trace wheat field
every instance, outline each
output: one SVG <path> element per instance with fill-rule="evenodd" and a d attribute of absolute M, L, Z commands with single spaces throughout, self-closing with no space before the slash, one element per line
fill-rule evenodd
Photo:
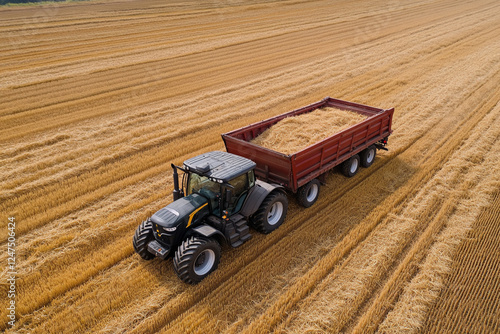
<path fill-rule="evenodd" d="M 91 1 L 0 7 L 0 241 L 1 247 L 0 330 L 12 333 L 250 333 L 499 332 L 500 267 L 498 246 L 500 206 L 500 3 L 496 1 L 416 0 L 370 1 L 172 0 L 95 0 Z M 252 231 L 253 238 L 239 248 L 223 247 L 220 268 L 195 287 L 181 282 L 175 275 L 171 261 L 144 261 L 133 251 L 132 236 L 140 222 L 172 201 L 171 165 L 205 152 L 224 149 L 220 134 L 320 100 L 327 96 L 383 108 L 396 107 L 388 152 L 380 151 L 374 164 L 348 180 L 336 170 L 331 171 L 315 205 L 304 210 L 291 195 L 286 223 L 268 236 Z M 16 217 L 16 320 L 14 328 L 7 323 L 8 217 Z"/>

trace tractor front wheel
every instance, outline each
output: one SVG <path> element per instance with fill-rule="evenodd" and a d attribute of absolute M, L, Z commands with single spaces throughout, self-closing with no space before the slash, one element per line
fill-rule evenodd
<path fill-rule="evenodd" d="M 193 236 L 182 242 L 182 243 L 178 248 L 173 259 L 174 269 L 179 278 L 183 281 L 190 284 L 196 284 L 202 280 L 217 268 L 220 261 L 221 249 L 219 243 L 212 239 Z"/>
<path fill-rule="evenodd" d="M 154 240 L 152 222 L 148 220 L 142 222 L 138 227 L 133 238 L 133 246 L 135 251 L 145 260 L 151 260 L 156 256 L 148 251 L 148 243 Z"/>

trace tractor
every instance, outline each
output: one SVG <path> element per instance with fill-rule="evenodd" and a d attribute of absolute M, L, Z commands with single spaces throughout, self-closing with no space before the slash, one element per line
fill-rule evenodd
<path fill-rule="evenodd" d="M 249 226 L 262 233 L 267 234 L 278 228 L 285 219 L 288 207 L 288 200 L 283 186 L 269 183 L 256 179 L 254 171 L 256 164 L 251 160 L 228 152 L 214 151 L 186 160 L 182 167 L 172 164 L 173 172 L 173 202 L 158 211 L 139 225 L 133 238 L 134 249 L 145 261 L 158 257 L 164 260 L 172 256 L 174 270 L 181 280 L 190 284 L 195 284 L 200 282 L 218 267 L 221 255 L 221 245 L 226 243 L 233 247 L 238 247 L 251 238 Z M 181 189 L 179 187 L 179 171 L 183 172 Z"/>

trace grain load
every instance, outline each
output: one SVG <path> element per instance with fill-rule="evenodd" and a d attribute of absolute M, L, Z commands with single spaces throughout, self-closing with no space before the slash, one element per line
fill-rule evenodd
<path fill-rule="evenodd" d="M 340 131 L 341 131 L 366 119 L 366 116 L 353 112 L 330 107 L 315 110 L 311 112 L 292 117 L 285 118 L 268 129 L 252 141 L 254 144 L 286 154 L 292 154 L 329 137 Z"/>

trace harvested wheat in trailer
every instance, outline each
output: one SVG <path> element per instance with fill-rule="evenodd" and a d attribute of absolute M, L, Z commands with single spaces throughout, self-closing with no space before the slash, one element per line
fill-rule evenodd
<path fill-rule="evenodd" d="M 287 193 L 295 193 L 300 204 L 305 207 L 311 207 L 317 200 L 327 172 L 339 164 L 345 177 L 353 177 L 361 166 L 367 168 L 373 164 L 377 149 L 384 149 L 390 134 L 394 109 L 381 109 L 327 97 L 321 101 L 222 135 L 227 152 L 213 151 L 188 159 L 180 167 L 172 164 L 174 180 L 174 201 L 154 214 L 137 228 L 133 241 L 135 251 L 146 261 L 156 256 L 165 259 L 173 256 L 174 270 L 182 281 L 193 284 L 199 282 L 217 268 L 220 260 L 222 242 L 237 248 L 251 238 L 250 227 L 264 234 L 272 232 L 284 222 L 288 207 Z M 179 181 L 178 171 L 183 172 L 182 185 Z"/>

